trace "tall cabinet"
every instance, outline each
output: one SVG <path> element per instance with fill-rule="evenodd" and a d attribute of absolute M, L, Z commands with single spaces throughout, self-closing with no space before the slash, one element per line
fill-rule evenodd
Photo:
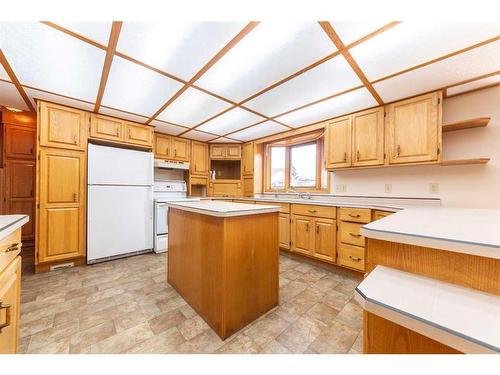
<path fill-rule="evenodd" d="M 37 271 L 46 270 L 63 262 L 78 264 L 83 263 L 85 259 L 86 239 L 86 176 L 87 138 L 89 119 L 89 113 L 75 109 L 44 102 L 38 102 L 37 174 L 36 199 L 37 203 L 36 242 L 36 251 L 35 266 Z"/>

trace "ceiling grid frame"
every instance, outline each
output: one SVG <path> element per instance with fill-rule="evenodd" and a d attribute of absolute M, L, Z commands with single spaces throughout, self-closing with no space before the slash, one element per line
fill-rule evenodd
<path fill-rule="evenodd" d="M 22 98 L 31 112 L 35 112 L 35 109 L 32 103 L 13 70 L 8 61 L 1 48 L 0 51 L 0 63 L 8 75 L 11 81 L 10 83 L 14 84 L 19 94 Z"/>

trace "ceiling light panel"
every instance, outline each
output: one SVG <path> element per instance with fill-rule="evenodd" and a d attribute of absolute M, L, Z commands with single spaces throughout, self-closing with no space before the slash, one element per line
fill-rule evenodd
<path fill-rule="evenodd" d="M 99 113 L 102 114 L 111 116 L 126 120 L 132 121 L 140 123 L 145 123 L 148 119 L 148 117 L 142 116 L 138 116 L 138 115 L 125 112 L 102 106 L 99 109 Z"/>
<path fill-rule="evenodd" d="M 489 44 L 463 53 L 392 78 L 377 83 L 373 86 L 385 102 L 389 102 L 448 86 L 479 76 L 498 71 L 500 67 L 500 40 Z"/>
<path fill-rule="evenodd" d="M 197 85 L 236 101 L 240 101 L 247 97 L 309 65 L 335 51 L 336 49 L 317 22 L 297 22 L 293 23 L 273 22 L 262 22 L 246 36 L 197 81 Z"/>
<path fill-rule="evenodd" d="M 171 79 L 167 77 L 117 56 L 115 56 L 113 60 L 102 104 L 106 106 L 150 117 L 170 98 L 183 86 L 180 82 Z"/>
<path fill-rule="evenodd" d="M 313 69 L 253 99 L 244 105 L 268 116 L 274 116 L 287 111 L 340 92 L 356 87 L 362 84 L 360 80 L 345 59 L 341 56 L 337 56 Z"/>
<path fill-rule="evenodd" d="M 187 81 L 191 78 L 220 50 L 243 29 L 246 23 L 238 22 L 177 22 L 169 20 L 168 22 L 123 22 L 120 37 L 117 46 L 117 50 L 157 68 L 162 69 Z"/>
<path fill-rule="evenodd" d="M 346 46 L 377 30 L 390 23 L 391 21 L 387 19 L 366 19 L 368 20 L 358 21 L 353 22 L 351 21 L 332 21 L 330 22 L 332 26 L 342 41 Z"/>
<path fill-rule="evenodd" d="M 194 88 L 189 88 L 165 109 L 158 117 L 159 119 L 185 126 L 193 126 L 213 116 L 232 105 Z"/>
<path fill-rule="evenodd" d="M 191 130 L 183 135 L 183 137 L 203 142 L 208 142 L 206 141 L 212 140 L 217 137 L 217 136 L 195 130 Z"/>
<path fill-rule="evenodd" d="M 108 45 L 111 30 L 112 26 L 112 22 L 108 21 L 105 22 L 99 21 L 73 22 L 59 21 L 52 22 L 67 29 L 106 46 Z"/>
<path fill-rule="evenodd" d="M 500 22 L 458 22 L 444 23 L 440 21 L 434 23 L 420 22 L 404 22 L 353 48 L 349 51 L 369 80 L 374 80 L 420 64 L 480 42 L 496 36 L 500 33 Z"/>
<path fill-rule="evenodd" d="M 5 82 L 0 80 L 0 105 L 4 106 L 13 107 L 17 109 L 25 110 L 29 111 L 29 109 L 21 96 L 18 91 L 14 84 Z"/>
<path fill-rule="evenodd" d="M 0 79 L 8 81 L 12 81 L 11 80 L 7 73 L 4 69 L 2 65 L 0 63 Z"/>
<path fill-rule="evenodd" d="M 212 143 L 241 143 L 237 141 L 232 139 L 222 137 L 212 141 L 209 142 Z"/>
<path fill-rule="evenodd" d="M 449 95 L 453 95 L 472 90 L 479 89 L 483 87 L 492 86 L 490 85 L 500 84 L 500 74 L 495 75 L 481 79 L 460 85 L 448 88 L 446 93 Z"/>
<path fill-rule="evenodd" d="M 226 134 L 256 123 L 264 120 L 264 118 L 246 110 L 236 107 L 200 126 L 198 129 L 204 131 L 219 135 Z"/>
<path fill-rule="evenodd" d="M 97 95 L 105 54 L 102 50 L 40 23 L 18 22 L 1 22 L 0 27 L 0 33 L 4 38 L 2 48 L 13 70 L 21 83 L 27 85 L 64 95 L 93 102 Z"/>
<path fill-rule="evenodd" d="M 237 139 L 243 141 L 249 141 L 267 136 L 289 130 L 288 128 L 272 121 L 267 121 L 260 124 L 242 130 L 235 133 L 231 134 L 231 138 Z"/>
<path fill-rule="evenodd" d="M 154 126 L 155 126 L 155 131 L 158 132 L 173 135 L 177 135 L 187 130 L 185 129 L 187 128 L 182 127 L 156 120 L 153 120 L 150 124 Z"/>
<path fill-rule="evenodd" d="M 94 103 L 88 103 L 77 100 L 56 95 L 33 89 L 28 88 L 24 87 L 25 91 L 30 99 L 32 100 L 33 104 L 36 109 L 36 104 L 35 99 L 41 99 L 47 101 L 80 109 L 88 111 L 93 111 L 94 107 Z"/>
<path fill-rule="evenodd" d="M 293 127 L 298 127 L 310 124 L 364 109 L 376 106 L 377 104 L 373 97 L 366 88 L 361 88 L 338 96 L 311 106 L 295 111 L 283 116 L 276 118 L 276 120 L 287 124 Z"/>

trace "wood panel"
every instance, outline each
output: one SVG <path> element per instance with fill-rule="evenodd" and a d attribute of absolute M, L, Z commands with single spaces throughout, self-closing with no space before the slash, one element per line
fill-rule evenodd
<path fill-rule="evenodd" d="M 39 102 L 39 128 L 40 146 L 85 151 L 87 144 L 87 113 L 83 111 L 46 102 Z"/>
<path fill-rule="evenodd" d="M 129 122 L 125 122 L 125 129 L 124 142 L 127 143 L 139 146 L 144 146 L 148 148 L 153 148 L 153 127 L 134 123 Z"/>
<path fill-rule="evenodd" d="M 349 245 L 341 243 L 338 248 L 338 256 L 337 260 L 338 264 L 344 266 L 363 271 L 367 268 L 366 267 L 365 248 L 363 247 Z"/>
<path fill-rule="evenodd" d="M 195 175 L 208 176 L 209 172 L 209 163 L 208 158 L 209 154 L 208 149 L 208 145 L 209 144 L 195 141 L 192 141 L 191 144 L 191 163 L 190 161 L 191 174 Z"/>
<path fill-rule="evenodd" d="M 279 218 L 279 244 L 280 248 L 286 249 L 290 249 L 290 214 L 286 213 L 281 213 L 280 211 Z"/>
<path fill-rule="evenodd" d="M 162 159 L 170 159 L 173 153 L 171 150 L 172 144 L 172 137 L 166 135 L 155 133 L 154 136 L 154 150 L 155 158 Z"/>
<path fill-rule="evenodd" d="M 237 144 L 239 145 L 227 145 L 226 148 L 226 158 L 231 159 L 241 159 L 242 153 L 241 149 L 241 145 Z"/>
<path fill-rule="evenodd" d="M 96 114 L 91 114 L 90 131 L 90 138 L 120 142 L 124 141 L 124 131 L 125 126 L 123 121 L 118 119 L 113 118 Z"/>
<path fill-rule="evenodd" d="M 315 233 L 314 240 L 314 257 L 325 260 L 331 262 L 335 262 L 336 258 L 336 233 L 337 235 L 336 220 L 320 218 L 314 220 Z"/>
<path fill-rule="evenodd" d="M 291 234 L 292 240 L 291 249 L 292 251 L 302 253 L 308 255 L 313 255 L 314 239 L 314 225 L 313 218 L 305 216 L 300 216 L 292 213 L 291 217 L 292 221 L 291 228 Z"/>
<path fill-rule="evenodd" d="M 369 223 L 371 220 L 371 209 L 362 208 L 342 207 L 339 210 L 339 215 L 341 220 L 346 221 L 364 223 Z"/>
<path fill-rule="evenodd" d="M 254 171 L 254 146 L 253 142 L 251 142 L 243 144 L 242 149 L 242 172 L 243 176 L 249 175 L 253 175 Z"/>
<path fill-rule="evenodd" d="M 5 131 L 4 136 L 5 158 L 25 159 L 34 160 L 35 156 L 36 132 L 36 128 L 9 124 L 5 124 L 4 127 Z"/>
<path fill-rule="evenodd" d="M 212 145 L 211 143 L 210 148 L 210 158 L 213 159 L 224 159 L 226 156 L 226 146 L 224 145 Z"/>
<path fill-rule="evenodd" d="M 235 196 L 241 196 L 241 184 L 240 180 L 216 180 L 210 182 L 210 188 L 211 194 L 209 195 L 216 196 L 228 196 L 226 197 Z"/>
<path fill-rule="evenodd" d="M 352 116 L 347 116 L 327 122 L 325 130 L 325 152 L 326 168 L 329 169 L 346 167 L 350 167 L 352 164 Z"/>
<path fill-rule="evenodd" d="M 349 222 L 341 221 L 339 225 L 339 232 L 340 242 L 357 246 L 364 247 L 365 245 L 365 237 L 360 234 L 360 230 L 363 223 L 353 223 Z"/>
<path fill-rule="evenodd" d="M 352 117 L 352 150 L 353 154 L 352 166 L 363 166 L 384 165 L 384 107 L 377 108 L 353 114 Z"/>
<path fill-rule="evenodd" d="M 3 272 L 0 273 L 0 301 L 2 305 L 0 307 L 0 325 L 9 324 L 0 330 L 0 354 L 13 354 L 17 353 L 19 336 L 19 327 L 21 275 L 21 257 L 16 257 Z"/>
<path fill-rule="evenodd" d="M 172 156 L 174 160 L 187 162 L 189 161 L 190 153 L 190 142 L 188 139 L 173 137 L 172 140 L 172 148 L 173 154 Z"/>
<path fill-rule="evenodd" d="M 252 175 L 248 176 L 244 176 L 243 179 L 243 196 L 248 197 L 253 197 L 254 193 L 254 180 Z"/>

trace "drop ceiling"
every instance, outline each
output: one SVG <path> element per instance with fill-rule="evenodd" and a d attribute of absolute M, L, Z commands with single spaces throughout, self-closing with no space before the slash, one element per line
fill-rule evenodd
<path fill-rule="evenodd" d="M 34 99 L 38 98 L 155 126 L 156 131 L 208 142 L 244 142 L 296 128 L 433 90 L 445 89 L 448 96 L 500 83 L 500 22 L 435 23 L 423 22 L 392 22 L 388 20 L 374 20 L 367 22 L 170 22 L 0 22 L 0 104 L 26 110 L 35 107 Z M 110 74 L 103 75 L 107 63 Z M 113 23 L 118 34 L 111 33 Z"/>

